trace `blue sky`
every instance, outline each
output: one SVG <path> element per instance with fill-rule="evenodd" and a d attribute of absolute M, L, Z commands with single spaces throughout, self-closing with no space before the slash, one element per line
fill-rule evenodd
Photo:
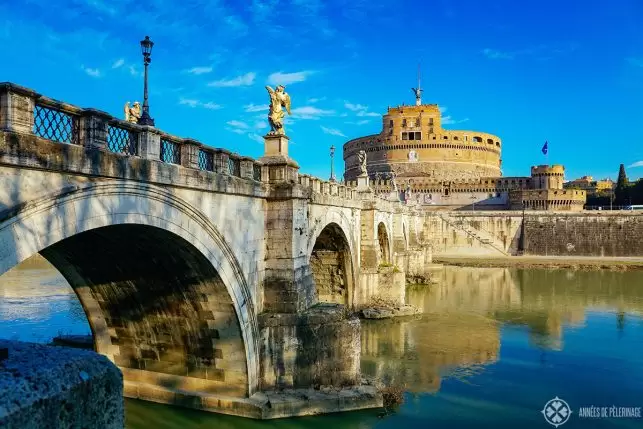
<path fill-rule="evenodd" d="M 388 105 L 414 102 L 410 88 L 416 85 L 417 63 L 422 62 L 423 101 L 442 105 L 448 128 L 491 132 L 503 140 L 503 174 L 528 175 L 530 165 L 546 162 L 540 150 L 545 140 L 549 140 L 549 163 L 564 163 L 568 179 L 584 175 L 616 178 L 620 162 L 626 164 L 629 178 L 643 177 L 643 3 L 638 0 L 601 1 L 593 0 L 483 0 L 182 0 L 88 0 L 21 0 L 0 2 L 0 42 L 3 47 L 0 81 L 11 81 L 72 104 L 96 108 L 121 116 L 125 101 L 142 100 L 142 68 L 139 41 L 148 34 L 155 43 L 150 70 L 150 106 L 159 129 L 254 157 L 262 156 L 261 137 L 266 131 L 267 84 L 285 83 L 295 109 L 285 128 L 292 141 L 290 152 L 305 172 L 327 178 L 329 174 L 328 146 L 338 147 L 335 166 L 342 172 L 341 147 L 347 139 L 381 131 L 381 115 Z"/>

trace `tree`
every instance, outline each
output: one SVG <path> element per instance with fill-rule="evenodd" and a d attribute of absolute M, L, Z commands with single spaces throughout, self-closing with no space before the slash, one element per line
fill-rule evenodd
<path fill-rule="evenodd" d="M 629 189 L 627 176 L 625 170 L 624 164 L 620 164 L 619 172 L 616 187 L 614 192 L 615 196 L 615 201 L 613 202 L 617 205 L 624 205 L 629 204 Z"/>

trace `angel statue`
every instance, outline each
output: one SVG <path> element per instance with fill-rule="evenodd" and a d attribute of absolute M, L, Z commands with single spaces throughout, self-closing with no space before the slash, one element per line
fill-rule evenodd
<path fill-rule="evenodd" d="M 413 92 L 415 95 L 416 101 L 416 105 L 418 105 L 418 106 L 422 104 L 421 101 L 421 94 L 423 91 L 422 89 L 418 88 L 411 88 Z"/>
<path fill-rule="evenodd" d="M 268 134 L 271 135 L 285 135 L 283 119 L 285 115 L 282 109 L 284 106 L 289 115 L 291 114 L 291 101 L 289 96 L 285 91 L 285 86 L 279 85 L 274 90 L 269 86 L 265 86 L 270 95 L 270 102 L 268 118 L 271 130 Z"/>
<path fill-rule="evenodd" d="M 360 175 L 364 175 L 367 174 L 367 158 L 366 153 L 363 149 L 358 152 L 358 158 L 360 171 Z"/>
<path fill-rule="evenodd" d="M 132 123 L 137 123 L 141 116 L 141 112 L 140 103 L 136 100 L 131 108 L 129 100 L 125 105 L 124 110 L 125 117 L 125 121 Z"/>

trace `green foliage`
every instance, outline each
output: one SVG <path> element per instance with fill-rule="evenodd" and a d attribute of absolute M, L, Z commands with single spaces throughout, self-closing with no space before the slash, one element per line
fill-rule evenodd
<path fill-rule="evenodd" d="M 616 186 L 614 194 L 615 194 L 614 205 L 626 205 L 630 203 L 629 187 L 628 184 L 629 184 L 625 170 L 624 164 L 620 164 L 618 177 Z"/>

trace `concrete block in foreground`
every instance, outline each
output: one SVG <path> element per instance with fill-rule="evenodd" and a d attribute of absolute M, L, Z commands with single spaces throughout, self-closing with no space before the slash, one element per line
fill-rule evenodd
<path fill-rule="evenodd" d="M 123 380 L 120 370 L 105 357 L 91 351 L 4 340 L 0 340 L 0 349 L 6 348 L 8 352 L 7 358 L 0 361 L 0 428 L 13 429 L 70 428 L 103 429 L 122 429 L 124 424 Z"/>

